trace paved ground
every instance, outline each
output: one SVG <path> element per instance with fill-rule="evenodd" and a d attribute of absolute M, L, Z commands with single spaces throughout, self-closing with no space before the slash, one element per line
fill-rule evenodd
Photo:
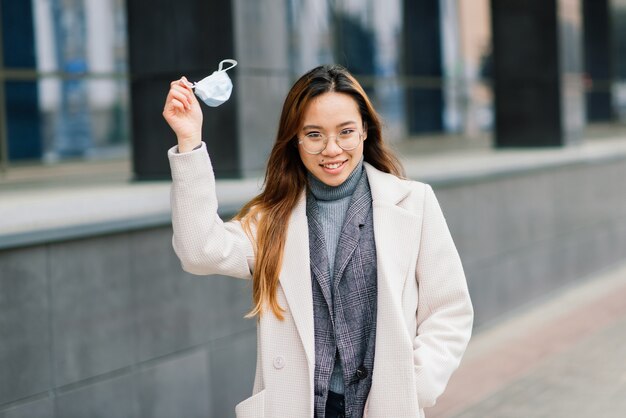
<path fill-rule="evenodd" d="M 462 364 L 451 380 L 447 390 L 434 408 L 426 410 L 426 418 L 563 418 L 567 417 L 626 418 L 626 263 L 558 294 L 549 296 L 544 302 L 517 314 L 484 331 L 479 331 L 472 340 Z"/>

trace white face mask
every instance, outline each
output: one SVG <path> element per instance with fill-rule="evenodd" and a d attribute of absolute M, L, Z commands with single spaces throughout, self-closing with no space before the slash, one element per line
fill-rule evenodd
<path fill-rule="evenodd" d="M 195 94 L 207 105 L 212 107 L 216 107 L 227 101 L 230 97 L 233 86 L 232 82 L 226 72 L 228 70 L 233 68 L 237 65 L 237 61 L 230 59 L 225 59 L 219 63 L 218 70 L 213 72 L 210 76 L 206 77 L 192 86 L 195 90 Z M 224 62 L 232 64 L 230 67 L 223 69 Z"/>

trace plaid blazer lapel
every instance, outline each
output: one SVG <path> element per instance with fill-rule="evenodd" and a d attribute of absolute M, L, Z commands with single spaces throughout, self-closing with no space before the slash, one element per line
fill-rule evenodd
<path fill-rule="evenodd" d="M 355 190 L 348 208 L 337 247 L 335 259 L 334 284 L 336 290 L 349 262 L 359 243 L 361 233 L 361 229 L 365 224 L 371 205 L 371 195 L 366 173 L 364 170 Z"/>
<path fill-rule="evenodd" d="M 311 265 L 311 271 L 315 279 L 318 283 L 320 287 L 332 319 L 332 303 L 331 280 L 327 249 L 322 228 L 319 222 L 319 214 L 317 204 L 310 192 L 307 195 L 306 211 L 309 223 L 309 246 Z"/>

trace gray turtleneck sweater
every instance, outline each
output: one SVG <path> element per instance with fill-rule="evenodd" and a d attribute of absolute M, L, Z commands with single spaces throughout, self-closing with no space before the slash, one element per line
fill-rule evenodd
<path fill-rule="evenodd" d="M 318 212 L 325 240 L 330 272 L 331 282 L 334 282 L 334 264 L 337 246 L 345 218 L 346 213 L 351 201 L 351 198 L 361 177 L 363 168 L 363 157 L 359 163 L 345 181 L 340 185 L 335 187 L 326 185 L 309 173 L 308 177 L 310 190 L 317 202 Z M 339 356 L 337 354 L 334 368 L 331 377 L 329 385 L 329 390 L 340 394 L 344 393 L 343 370 Z M 331 285 L 331 290 L 335 287 Z"/>

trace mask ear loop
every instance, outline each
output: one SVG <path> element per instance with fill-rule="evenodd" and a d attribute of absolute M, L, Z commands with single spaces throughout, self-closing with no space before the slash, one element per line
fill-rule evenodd
<path fill-rule="evenodd" d="M 218 71 L 227 71 L 233 68 L 238 64 L 236 60 L 232 59 L 223 59 L 219 64 Z M 231 66 L 227 68 L 223 68 L 224 63 L 227 63 L 232 64 Z"/>
<path fill-rule="evenodd" d="M 218 72 L 227 71 L 235 67 L 238 63 L 236 60 L 232 59 L 223 59 L 219 64 L 218 68 Z M 192 90 L 195 90 L 196 84 L 199 82 L 193 82 L 191 86 Z M 228 63 L 232 65 L 231 66 L 227 68 L 223 68 L 224 63 Z"/>

